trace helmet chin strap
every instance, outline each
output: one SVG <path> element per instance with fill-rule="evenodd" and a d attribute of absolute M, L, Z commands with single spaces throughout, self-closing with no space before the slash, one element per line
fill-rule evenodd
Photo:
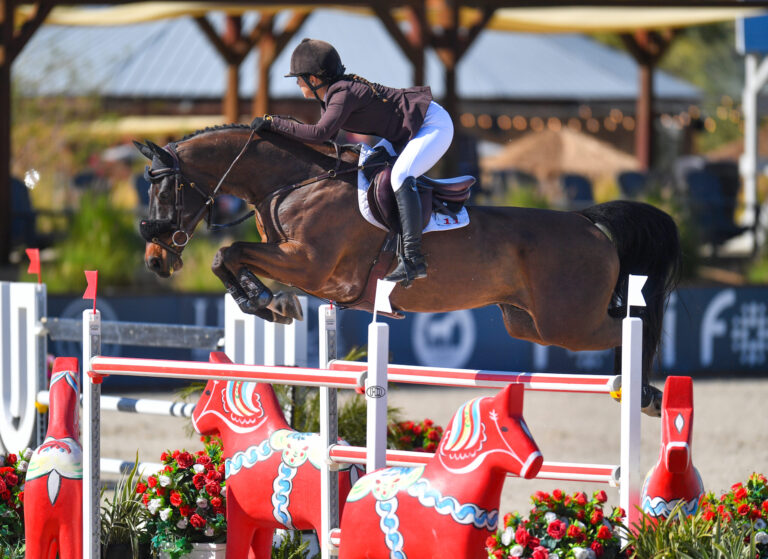
<path fill-rule="evenodd" d="M 324 102 L 319 96 L 317 92 L 318 90 L 327 85 L 327 81 L 321 81 L 316 87 L 311 83 L 307 75 L 302 75 L 301 78 L 307 86 L 312 92 L 314 96 L 321 104 Z"/>

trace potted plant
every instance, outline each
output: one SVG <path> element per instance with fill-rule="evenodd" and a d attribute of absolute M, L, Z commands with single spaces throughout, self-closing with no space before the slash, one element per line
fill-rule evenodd
<path fill-rule="evenodd" d="M 23 489 L 29 460 L 32 454 L 30 448 L 18 453 L 0 454 L 0 559 L 22 559 L 24 555 L 24 512 L 23 508 L 24 496 Z"/>
<path fill-rule="evenodd" d="M 149 538 L 146 527 L 148 513 L 137 490 L 141 481 L 137 471 L 139 461 L 137 453 L 133 468 L 119 480 L 111 500 L 104 497 L 106 489 L 102 489 L 102 502 L 100 519 L 101 525 L 101 543 L 102 557 L 112 559 L 144 559 L 150 557 Z"/>
<path fill-rule="evenodd" d="M 568 495 L 557 489 L 551 493 L 537 492 L 532 498 L 533 506 L 527 519 L 516 513 L 510 513 L 504 516 L 503 523 L 495 535 L 487 538 L 486 547 L 489 558 L 571 559 L 610 559 L 627 557 L 622 550 L 619 535 L 624 528 L 621 522 L 625 515 L 621 508 L 615 508 L 609 516 L 604 513 L 603 506 L 607 499 L 604 491 L 596 491 L 589 500 L 584 492 L 578 492 Z"/>
<path fill-rule="evenodd" d="M 224 471 L 221 441 L 216 438 L 204 437 L 206 448 L 193 454 L 184 450 L 166 451 L 161 456 L 164 469 L 148 477 L 146 484 L 139 482 L 135 488 L 148 512 L 147 529 L 151 537 L 152 548 L 162 558 L 179 559 L 183 557 L 193 559 L 212 559 L 224 556 L 226 533 L 226 505 Z"/>

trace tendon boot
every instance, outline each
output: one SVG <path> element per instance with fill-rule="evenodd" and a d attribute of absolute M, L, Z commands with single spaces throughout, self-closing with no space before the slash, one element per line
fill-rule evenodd
<path fill-rule="evenodd" d="M 412 281 L 418 279 L 426 277 L 426 263 L 421 249 L 422 231 L 422 213 L 421 202 L 414 177 L 408 177 L 400 188 L 395 192 L 402 234 L 402 252 L 397 266 L 394 271 L 383 279 L 387 281 L 399 282 L 405 287 L 409 287 Z"/>
<path fill-rule="evenodd" d="M 642 413 L 652 417 L 661 417 L 661 407 L 663 394 L 662 391 L 650 384 L 643 384 L 641 390 L 641 403 L 640 405 Z M 621 377 L 617 376 L 610 392 L 611 397 L 616 401 L 621 402 L 622 391 L 621 388 Z"/>

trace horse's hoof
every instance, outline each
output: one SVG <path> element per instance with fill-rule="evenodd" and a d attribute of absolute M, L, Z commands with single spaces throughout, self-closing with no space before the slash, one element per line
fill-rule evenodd
<path fill-rule="evenodd" d="M 277 315 L 281 315 L 289 320 L 288 322 L 279 322 L 285 324 L 290 324 L 292 319 L 303 320 L 303 310 L 300 302 L 297 296 L 293 293 L 279 292 L 274 297 L 268 307 L 268 308 L 274 311 Z"/>

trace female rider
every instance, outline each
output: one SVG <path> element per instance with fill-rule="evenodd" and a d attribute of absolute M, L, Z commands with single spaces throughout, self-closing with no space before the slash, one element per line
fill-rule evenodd
<path fill-rule="evenodd" d="M 319 143 L 333 139 L 340 129 L 363 134 L 376 135 L 389 141 L 399 155 L 392 169 L 391 184 L 396 198 L 402 232 L 403 254 L 395 270 L 383 279 L 401 283 L 407 288 L 413 280 L 426 277 L 426 264 L 421 247 L 421 202 L 417 191 L 415 178 L 427 172 L 447 150 L 453 138 L 453 124 L 447 111 L 433 101 L 429 86 L 397 89 L 370 82 L 356 75 L 345 74 L 345 68 L 335 48 L 327 42 L 305 38 L 292 53 L 289 77 L 296 77 L 305 99 L 316 98 L 321 104 L 321 118 L 316 124 L 304 124 L 275 116 L 254 119 L 253 126 L 257 131 L 268 129 L 305 142 Z"/>

